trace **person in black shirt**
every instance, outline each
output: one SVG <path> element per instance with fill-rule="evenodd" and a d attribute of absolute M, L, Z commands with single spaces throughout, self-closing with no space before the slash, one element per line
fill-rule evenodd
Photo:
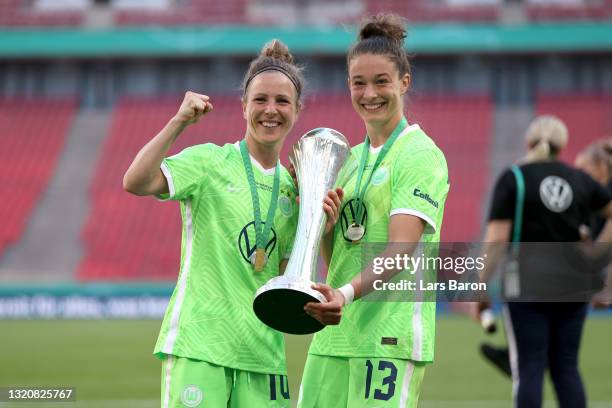
<path fill-rule="evenodd" d="M 527 156 L 517 168 L 524 179 L 524 189 L 518 186 L 513 170 L 509 169 L 502 173 L 495 186 L 485 239 L 488 254 L 481 279 L 488 282 L 514 232 L 518 237 L 518 242 L 539 243 L 568 243 L 581 241 L 580 226 L 594 212 L 608 218 L 612 216 L 612 195 L 585 173 L 563 163 L 556 158 L 568 142 L 567 128 L 557 117 L 543 116 L 535 119 L 526 131 Z M 538 252 L 547 245 L 520 245 L 521 256 L 518 263 L 521 279 L 526 275 L 529 279 L 518 286 L 523 295 L 522 301 L 512 302 L 506 301 L 504 305 L 505 322 L 510 351 L 515 407 L 541 407 L 544 370 L 549 368 L 560 407 L 582 408 L 586 406 L 586 398 L 578 369 L 577 358 L 581 334 L 587 310 L 587 302 L 549 302 L 555 298 L 546 299 L 544 288 L 556 289 L 555 285 L 546 282 L 547 278 L 564 279 L 564 275 L 558 272 L 565 267 L 563 257 L 547 257 L 547 263 L 539 262 L 537 268 L 527 268 L 526 264 L 533 265 L 534 258 L 542 257 Z M 522 218 L 515 231 L 517 191 L 524 191 Z M 608 223 L 599 239 L 610 243 L 612 236 L 612 223 Z M 525 248 L 532 248 L 528 257 Z"/>

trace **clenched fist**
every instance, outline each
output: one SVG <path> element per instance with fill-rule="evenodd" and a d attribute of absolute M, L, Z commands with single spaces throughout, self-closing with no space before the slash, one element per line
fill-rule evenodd
<path fill-rule="evenodd" d="M 208 96 L 189 91 L 187 91 L 179 109 L 175 117 L 175 119 L 182 123 L 189 125 L 192 124 L 197 123 L 202 116 L 213 110 L 213 106 Z"/>

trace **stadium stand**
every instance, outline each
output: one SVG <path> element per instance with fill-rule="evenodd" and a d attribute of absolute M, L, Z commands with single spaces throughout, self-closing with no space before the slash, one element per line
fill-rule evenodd
<path fill-rule="evenodd" d="M 246 0 L 219 1 L 215 0 L 193 0 L 180 3 L 173 7 L 163 10 L 152 10 L 144 8 L 134 8 L 123 10 L 117 10 L 115 14 L 115 23 L 120 26 L 147 25 L 157 25 L 168 26 L 202 24 L 242 24 L 246 22 Z"/>
<path fill-rule="evenodd" d="M 3 198 L 0 202 L 0 217 L 3 225 L 0 231 L 0 257 L 9 246 L 17 242 L 22 235 L 32 211 L 41 197 L 53 174 L 57 160 L 62 149 L 77 106 L 76 100 L 70 99 L 57 100 L 49 99 L 11 99 L 9 100 L 0 100 L 0 133 L 2 140 L 2 149 L 0 149 L 0 161 L 3 165 L 3 170 L 0 176 L 0 192 Z"/>
<path fill-rule="evenodd" d="M 269 25 L 322 24 L 355 24 L 365 15 L 392 11 L 405 17 L 411 22 L 441 22 L 490 23 L 504 20 L 504 11 L 509 8 L 516 10 L 518 4 L 522 21 L 607 20 L 612 18 L 612 0 L 558 1 L 527 0 L 521 4 L 496 0 L 440 0 L 436 1 L 424 0 L 295 0 L 291 1 L 271 0 L 228 0 L 224 1 L 208 0 L 151 0 L 147 1 L 119 0 L 110 1 L 107 5 L 96 4 L 91 0 L 74 0 L 59 2 L 51 0 L 1 0 L 0 5 L 0 26 L 11 27 L 46 27 L 77 26 L 90 23 L 95 20 L 85 18 L 95 10 L 105 10 L 112 22 L 117 26 L 163 26 L 237 24 Z"/>
<path fill-rule="evenodd" d="M 0 3 L 0 26 L 13 27 L 47 27 L 70 26 L 77 26 L 82 24 L 84 20 L 84 10 L 68 9 L 51 9 L 49 10 L 34 8 L 30 1 L 18 0 L 2 0 Z"/>
<path fill-rule="evenodd" d="M 98 163 L 91 187 L 92 208 L 87 222 L 82 232 L 82 237 L 86 245 L 86 253 L 77 273 L 79 280 L 154 280 L 175 279 L 178 271 L 181 236 L 179 211 L 177 203 L 159 203 L 154 198 L 144 199 L 133 196 L 123 191 L 121 181 L 125 171 L 140 148 L 158 132 L 176 111 L 179 101 L 175 98 L 140 98 L 126 97 L 116 104 L 110 130 Z M 244 126 L 242 121 L 236 121 L 241 115 L 239 99 L 235 97 L 212 96 L 215 108 L 214 114 L 204 120 L 200 126 L 188 128 L 171 151 L 175 153 L 190 145 L 207 142 L 222 144 L 238 140 L 243 136 Z"/>
<path fill-rule="evenodd" d="M 488 5 L 476 4 L 452 5 L 445 2 L 436 2 L 425 0 L 366 0 L 366 9 L 368 14 L 383 12 L 387 12 L 391 10 L 405 17 L 410 21 L 430 22 L 435 21 L 450 21 L 479 22 L 494 21 L 498 19 L 499 10 L 499 6 L 495 4 Z"/>
<path fill-rule="evenodd" d="M 562 159 L 572 164 L 577 154 L 588 144 L 598 139 L 612 136 L 612 94 L 588 93 L 576 93 L 572 94 L 543 94 L 538 96 L 536 102 L 536 114 L 553 114 L 561 118 L 568 127 L 570 137 L 568 146 L 562 154 Z"/>
<path fill-rule="evenodd" d="M 562 20 L 602 20 L 612 18 L 612 0 L 603 0 L 597 1 L 589 0 L 581 2 L 572 3 L 562 2 L 558 4 L 547 2 L 532 1 L 527 2 L 525 6 L 528 19 L 533 21 Z"/>
<path fill-rule="evenodd" d="M 450 190 L 447 201 L 444 216 L 445 220 L 453 220 L 445 223 L 442 232 L 442 240 L 446 242 L 467 242 L 477 238 L 480 232 L 482 206 L 486 199 L 490 171 L 489 162 L 491 145 L 490 141 L 493 129 L 493 105 L 489 97 L 480 95 L 471 96 L 459 95 L 415 95 L 407 110 L 413 114 L 408 118 L 410 122 L 418 123 L 445 153 L 449 171 Z"/>

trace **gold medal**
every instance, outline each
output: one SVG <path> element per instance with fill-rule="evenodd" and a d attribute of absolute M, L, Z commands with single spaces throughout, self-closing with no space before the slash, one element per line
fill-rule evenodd
<path fill-rule="evenodd" d="M 255 252 L 252 256 L 251 258 L 251 262 L 256 272 L 261 272 L 264 268 L 267 262 L 267 254 L 266 254 L 264 249 L 262 248 L 257 248 Z"/>

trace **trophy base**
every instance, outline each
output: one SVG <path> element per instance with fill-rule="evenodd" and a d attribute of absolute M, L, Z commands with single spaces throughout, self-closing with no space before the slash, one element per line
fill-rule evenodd
<path fill-rule="evenodd" d="M 263 323 L 276 330 L 290 334 L 308 334 L 317 332 L 325 326 L 304 311 L 304 305 L 309 302 L 323 303 L 327 301 L 324 295 L 311 288 L 311 281 L 291 279 L 284 276 L 280 276 L 272 279 L 259 289 L 255 296 L 253 306 L 255 314 Z"/>

